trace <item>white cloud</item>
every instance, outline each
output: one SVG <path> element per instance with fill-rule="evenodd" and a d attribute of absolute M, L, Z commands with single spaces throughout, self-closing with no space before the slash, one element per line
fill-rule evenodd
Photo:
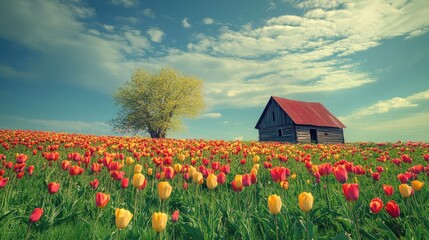
<path fill-rule="evenodd" d="M 361 119 L 368 116 L 390 112 L 392 110 L 406 108 L 414 108 L 419 106 L 417 102 L 421 100 L 429 100 L 429 88 L 428 90 L 414 94 L 404 98 L 400 97 L 395 97 L 387 100 L 379 101 L 372 105 L 365 108 L 359 109 L 355 111 L 348 116 L 344 117 L 339 117 L 339 119 L 346 122 Z"/>
<path fill-rule="evenodd" d="M 158 42 L 158 43 L 162 41 L 163 36 L 165 35 L 163 31 L 158 28 L 152 28 L 154 27 L 150 28 L 147 32 L 148 36 L 149 34 L 151 39 L 153 42 Z"/>
<path fill-rule="evenodd" d="M 136 6 L 138 4 L 138 0 L 111 0 L 111 4 L 112 3 L 115 5 L 120 5 L 127 8 Z"/>
<path fill-rule="evenodd" d="M 185 17 L 182 21 L 182 24 L 184 28 L 190 28 L 192 25 L 188 22 L 188 18 Z"/>
<path fill-rule="evenodd" d="M 214 23 L 214 19 L 207 17 L 203 19 L 203 23 L 207 25 L 210 25 Z"/>
<path fill-rule="evenodd" d="M 111 31 L 110 32 L 114 30 L 114 26 L 105 24 L 103 25 L 104 29 L 106 29 L 107 31 Z"/>
<path fill-rule="evenodd" d="M 154 13 L 151 9 L 147 8 L 145 9 L 144 9 L 142 13 L 144 14 L 142 15 L 144 15 L 151 18 L 155 18 L 155 14 Z"/>
<path fill-rule="evenodd" d="M 205 113 L 200 116 L 200 118 L 221 118 L 222 116 L 222 114 L 217 112 L 212 112 L 214 113 Z"/>

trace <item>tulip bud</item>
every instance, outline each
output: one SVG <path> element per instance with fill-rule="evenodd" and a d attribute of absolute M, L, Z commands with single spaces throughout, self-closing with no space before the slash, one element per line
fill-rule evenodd
<path fill-rule="evenodd" d="M 133 214 L 129 211 L 125 209 L 121 209 L 117 208 L 115 210 L 115 223 L 117 228 L 119 229 L 123 229 L 127 227 L 133 216 Z"/>
<path fill-rule="evenodd" d="M 280 212 L 282 205 L 281 198 L 277 195 L 273 194 L 275 195 L 270 195 L 268 198 L 268 207 L 270 211 L 272 214 L 276 214 L 280 213 Z"/>
<path fill-rule="evenodd" d="M 311 193 L 303 192 L 299 194 L 298 197 L 299 206 L 302 211 L 307 212 L 311 210 L 313 205 L 313 197 Z"/>
<path fill-rule="evenodd" d="M 152 216 L 152 227 L 156 232 L 160 232 L 164 230 L 166 228 L 167 218 L 167 214 L 159 212 L 154 212 Z"/>

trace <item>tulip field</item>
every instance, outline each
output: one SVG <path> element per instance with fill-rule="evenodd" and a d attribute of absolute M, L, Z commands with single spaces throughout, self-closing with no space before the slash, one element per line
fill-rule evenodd
<path fill-rule="evenodd" d="M 0 239 L 286 239 L 429 239 L 429 191 L 426 183 L 429 175 L 429 144 L 421 142 L 369 143 L 365 142 L 333 145 L 207 140 L 152 139 L 137 137 L 95 136 L 89 135 L 20 130 L 0 130 Z"/>

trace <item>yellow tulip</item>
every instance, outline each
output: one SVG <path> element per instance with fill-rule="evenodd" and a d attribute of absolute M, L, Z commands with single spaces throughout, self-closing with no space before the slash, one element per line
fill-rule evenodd
<path fill-rule="evenodd" d="M 209 174 L 209 177 L 208 175 L 206 182 L 208 190 L 209 189 L 214 189 L 216 188 L 218 184 L 217 180 L 217 176 L 213 174 Z"/>
<path fill-rule="evenodd" d="M 242 184 L 243 186 L 242 181 L 242 175 L 236 175 L 233 181 L 235 182 L 235 185 L 237 188 L 241 188 Z"/>
<path fill-rule="evenodd" d="M 307 212 L 311 210 L 313 205 L 313 199 L 314 201 L 312 194 L 307 192 L 303 192 L 299 194 L 298 197 L 299 206 L 302 211 Z"/>
<path fill-rule="evenodd" d="M 253 167 L 250 172 L 252 174 L 257 175 L 258 174 L 258 170 L 257 169 Z"/>
<path fill-rule="evenodd" d="M 257 170 L 259 170 L 260 165 L 258 164 L 254 164 L 253 167 L 254 168 Z"/>
<path fill-rule="evenodd" d="M 150 176 L 154 175 L 153 174 L 153 169 L 152 168 L 148 168 L 147 170 L 147 174 Z"/>
<path fill-rule="evenodd" d="M 273 194 L 275 195 L 270 195 L 268 198 L 268 207 L 270 211 L 272 214 L 276 214 L 280 213 L 280 212 L 282 205 L 281 198 L 277 195 Z"/>
<path fill-rule="evenodd" d="M 200 172 L 195 172 L 193 175 L 193 182 L 200 184 L 202 184 L 204 180 L 203 177 L 202 173 Z"/>
<path fill-rule="evenodd" d="M 185 159 L 185 155 L 183 154 L 179 154 L 178 157 L 178 158 L 182 163 Z"/>
<path fill-rule="evenodd" d="M 133 176 L 133 178 L 132 183 L 134 187 L 139 188 L 143 185 L 145 180 L 145 176 L 143 174 L 139 173 L 135 173 Z"/>
<path fill-rule="evenodd" d="M 319 172 L 319 169 L 317 165 L 313 165 L 312 168 L 312 172 L 314 173 Z"/>
<path fill-rule="evenodd" d="M 412 188 L 409 185 L 405 184 L 400 184 L 399 186 L 399 190 L 402 196 L 405 198 L 410 196 L 412 192 Z"/>
<path fill-rule="evenodd" d="M 156 232 L 160 232 L 164 230 L 166 228 L 167 220 L 167 214 L 160 212 L 154 212 L 152 216 L 152 227 Z"/>
<path fill-rule="evenodd" d="M 195 167 L 191 166 L 188 168 L 188 172 L 189 176 L 193 176 L 196 171 Z"/>
<path fill-rule="evenodd" d="M 158 185 L 158 194 L 161 200 L 164 200 L 169 198 L 171 194 L 172 190 L 172 189 L 171 185 L 167 182 L 166 181 L 164 182 L 159 182 Z"/>
<path fill-rule="evenodd" d="M 295 173 L 294 172 L 291 176 L 291 179 L 296 179 L 297 178 L 297 174 Z"/>
<path fill-rule="evenodd" d="M 424 185 L 424 184 L 425 183 L 418 180 L 413 180 L 412 182 L 411 180 L 411 185 L 414 190 L 416 191 L 420 191 Z"/>
<path fill-rule="evenodd" d="M 176 173 L 180 173 L 182 169 L 182 165 L 177 163 L 177 164 L 174 165 L 174 170 Z"/>
<path fill-rule="evenodd" d="M 116 227 L 120 229 L 123 229 L 127 227 L 133 216 L 133 214 L 129 211 L 125 209 L 121 209 L 117 208 L 115 210 L 115 219 Z"/>
<path fill-rule="evenodd" d="M 134 163 L 134 159 L 130 157 L 127 157 L 126 160 L 126 164 L 128 165 L 132 165 Z"/>
<path fill-rule="evenodd" d="M 142 171 L 142 167 L 143 169 L 142 165 L 138 164 L 137 163 L 134 167 L 134 173 L 141 173 Z"/>
<path fill-rule="evenodd" d="M 260 157 L 257 155 L 256 154 L 253 158 L 253 162 L 256 163 L 258 163 L 260 161 Z"/>

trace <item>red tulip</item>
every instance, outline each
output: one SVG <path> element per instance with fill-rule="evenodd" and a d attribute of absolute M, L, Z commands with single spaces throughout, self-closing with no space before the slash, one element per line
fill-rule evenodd
<path fill-rule="evenodd" d="M 322 176 L 326 176 L 332 173 L 332 165 L 329 163 L 323 163 L 325 164 L 321 164 L 318 166 L 319 174 Z"/>
<path fill-rule="evenodd" d="M 251 182 L 252 184 L 256 184 L 257 182 L 257 178 L 256 174 L 252 173 L 251 174 Z"/>
<path fill-rule="evenodd" d="M 188 184 L 189 183 L 185 182 L 183 184 L 183 188 L 185 191 L 188 187 Z"/>
<path fill-rule="evenodd" d="M 69 175 L 72 176 L 81 175 L 84 171 L 84 169 L 78 166 L 71 166 L 69 169 Z"/>
<path fill-rule="evenodd" d="M 217 182 L 220 184 L 224 184 L 226 180 L 226 176 L 225 173 L 221 172 L 217 175 Z"/>
<path fill-rule="evenodd" d="M 25 175 L 25 172 L 20 172 L 16 174 L 17 178 L 20 179 Z"/>
<path fill-rule="evenodd" d="M 121 179 L 121 187 L 125 189 L 126 188 L 128 187 L 129 183 L 129 178 L 124 177 L 124 178 Z"/>
<path fill-rule="evenodd" d="M 407 175 L 403 174 L 398 174 L 397 177 L 399 181 L 403 184 L 406 184 L 407 183 L 409 179 Z"/>
<path fill-rule="evenodd" d="M 220 166 L 220 162 L 212 162 L 211 164 L 211 168 L 215 171 L 219 170 Z"/>
<path fill-rule="evenodd" d="M 35 168 L 34 165 L 32 165 L 27 168 L 27 173 L 31 176 L 32 175 Z"/>
<path fill-rule="evenodd" d="M 228 174 L 230 173 L 230 165 L 223 165 L 222 167 L 221 165 L 220 171 L 227 175 Z"/>
<path fill-rule="evenodd" d="M 372 174 L 372 178 L 376 181 L 379 181 L 380 179 L 380 173 L 379 172 L 375 172 Z"/>
<path fill-rule="evenodd" d="M 43 214 L 43 209 L 41 208 L 35 208 L 31 215 L 30 214 L 29 220 L 34 223 L 35 222 L 39 221 L 41 217 Z"/>
<path fill-rule="evenodd" d="M 164 171 L 164 175 L 166 179 L 172 179 L 174 176 L 175 172 L 173 168 L 171 167 L 165 167 L 163 173 Z"/>
<path fill-rule="evenodd" d="M 343 192 L 347 200 L 352 202 L 358 200 L 359 196 L 359 185 L 357 184 L 343 184 L 342 187 Z"/>
<path fill-rule="evenodd" d="M 64 171 L 68 170 L 71 164 L 71 162 L 67 160 L 63 160 L 61 163 L 61 167 Z"/>
<path fill-rule="evenodd" d="M 344 183 L 346 182 L 348 178 L 348 174 L 347 171 L 343 165 L 340 165 L 335 168 L 334 168 L 333 172 L 336 179 L 339 183 Z"/>
<path fill-rule="evenodd" d="M 180 214 L 178 210 L 177 210 L 173 212 L 172 215 L 171 219 L 173 223 L 176 223 L 178 221 L 179 217 Z"/>
<path fill-rule="evenodd" d="M 9 179 L 9 177 L 3 178 L 1 175 L 0 177 L 0 189 L 5 187 L 6 186 Z"/>
<path fill-rule="evenodd" d="M 108 194 L 103 193 L 101 192 L 97 192 L 96 195 L 95 199 L 96 205 L 99 208 L 104 208 L 108 203 L 110 199 L 110 195 Z"/>
<path fill-rule="evenodd" d="M 396 218 L 400 216 L 400 209 L 399 207 L 393 199 L 386 204 L 385 209 L 390 216 L 394 218 Z"/>
<path fill-rule="evenodd" d="M 250 186 L 252 182 L 251 183 L 251 178 L 250 174 L 244 174 L 242 177 L 242 183 L 244 187 L 246 187 Z"/>
<path fill-rule="evenodd" d="M 114 179 L 118 181 L 122 179 L 124 177 L 125 173 L 126 172 L 120 171 L 111 171 L 110 174 L 110 176 Z"/>
<path fill-rule="evenodd" d="M 386 196 L 390 196 L 392 195 L 394 191 L 393 186 L 389 185 L 383 185 L 383 189 Z"/>
<path fill-rule="evenodd" d="M 48 184 L 48 190 L 50 194 L 53 194 L 58 192 L 60 188 L 60 184 L 55 182 L 51 182 L 49 183 Z"/>
<path fill-rule="evenodd" d="M 93 163 L 91 167 L 91 171 L 96 173 L 101 171 L 101 170 L 103 166 L 102 164 L 97 163 Z"/>
<path fill-rule="evenodd" d="M 99 180 L 98 179 L 94 179 L 94 180 L 90 182 L 90 186 L 95 189 L 98 188 L 99 184 Z"/>
<path fill-rule="evenodd" d="M 375 198 L 371 200 L 370 205 L 370 210 L 372 213 L 377 214 L 382 209 L 383 205 L 383 201 L 379 198 Z"/>
<path fill-rule="evenodd" d="M 276 166 L 277 167 L 273 167 L 275 168 L 270 169 L 270 173 L 271 177 L 274 182 L 280 182 L 287 179 L 285 178 L 290 175 L 290 170 L 288 168 Z"/>

